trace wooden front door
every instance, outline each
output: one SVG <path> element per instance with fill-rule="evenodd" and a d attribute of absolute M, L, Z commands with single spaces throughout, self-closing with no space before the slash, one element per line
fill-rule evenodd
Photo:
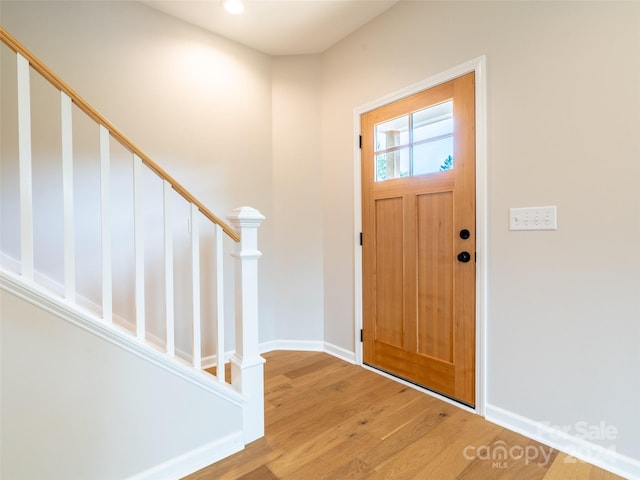
<path fill-rule="evenodd" d="M 474 72 L 447 82 L 363 114 L 361 118 L 362 140 L 363 276 L 363 359 L 364 363 L 472 406 L 475 402 L 475 91 Z"/>

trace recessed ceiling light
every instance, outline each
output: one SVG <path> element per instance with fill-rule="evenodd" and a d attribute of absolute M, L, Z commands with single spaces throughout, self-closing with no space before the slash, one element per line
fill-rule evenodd
<path fill-rule="evenodd" d="M 238 15 L 244 12 L 245 6 L 241 0 L 223 0 L 223 6 L 227 12 L 234 15 Z"/>

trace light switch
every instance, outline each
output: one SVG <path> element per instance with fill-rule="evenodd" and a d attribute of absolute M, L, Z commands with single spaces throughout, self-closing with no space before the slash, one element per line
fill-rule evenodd
<path fill-rule="evenodd" d="M 543 207 L 509 208 L 509 230 L 557 230 L 557 206 L 547 206 Z"/>

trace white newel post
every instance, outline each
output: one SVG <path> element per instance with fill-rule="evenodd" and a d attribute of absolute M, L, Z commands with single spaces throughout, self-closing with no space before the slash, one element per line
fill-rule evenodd
<path fill-rule="evenodd" d="M 235 353 L 230 359 L 232 371 L 232 384 L 242 395 L 244 403 L 243 426 L 245 444 L 264 436 L 264 359 L 259 355 L 258 344 L 258 273 L 257 264 L 261 253 L 257 247 L 257 229 L 265 218 L 258 210 L 250 207 L 240 207 L 232 212 L 227 218 L 231 224 L 241 236 L 240 242 L 236 244 L 236 250 L 232 255 L 235 259 L 235 310 L 236 314 L 235 333 Z"/>

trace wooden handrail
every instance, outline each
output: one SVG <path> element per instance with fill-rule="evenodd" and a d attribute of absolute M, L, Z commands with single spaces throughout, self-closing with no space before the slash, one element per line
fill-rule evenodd
<path fill-rule="evenodd" d="M 228 236 L 236 242 L 240 241 L 240 235 L 230 226 L 214 214 L 178 182 L 141 150 L 120 131 L 50 69 L 0 25 L 0 38 L 11 50 L 22 55 L 29 62 L 30 66 L 58 89 L 68 95 L 76 106 L 97 123 L 102 125 L 109 131 L 111 136 L 130 152 L 140 157 L 144 164 L 163 179 L 169 182 L 174 190 L 186 200 L 196 206 L 202 214 L 215 224 L 219 225 Z"/>

